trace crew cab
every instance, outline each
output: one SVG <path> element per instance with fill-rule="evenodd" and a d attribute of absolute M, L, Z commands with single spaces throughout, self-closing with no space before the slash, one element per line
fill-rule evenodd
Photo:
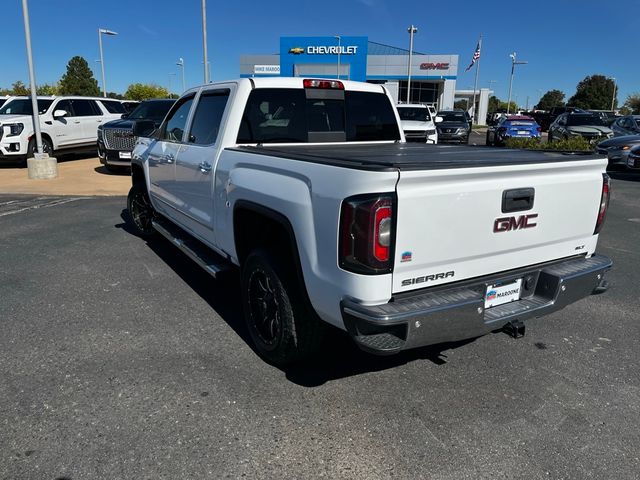
<path fill-rule="evenodd" d="M 137 122 L 133 132 L 139 137 L 132 156 L 132 185 L 127 202 L 133 231 L 146 238 L 160 233 L 214 277 L 229 269 L 239 268 L 243 310 L 248 330 L 259 354 L 276 365 L 296 361 L 318 348 L 325 322 L 346 331 L 362 349 L 386 355 L 414 347 L 475 337 L 504 328 L 516 337 L 523 333 L 525 320 L 554 312 L 607 286 L 603 276 L 613 263 L 596 252 L 597 238 L 604 221 L 609 197 L 609 179 L 605 173 L 606 159 L 596 155 L 566 155 L 543 152 L 406 143 L 392 98 L 383 86 L 349 81 L 294 78 L 255 78 L 209 84 L 189 90 L 177 100 L 158 129 L 150 122 Z"/>
<path fill-rule="evenodd" d="M 95 150 L 98 126 L 104 122 L 121 117 L 124 112 L 121 102 L 113 99 L 69 96 L 50 97 L 38 96 L 37 101 L 44 152 L 52 155 L 56 153 L 62 154 L 90 150 Z M 32 103 L 30 97 L 11 97 L 0 109 L 0 162 L 4 159 L 23 160 L 35 153 L 36 148 L 32 117 Z"/>

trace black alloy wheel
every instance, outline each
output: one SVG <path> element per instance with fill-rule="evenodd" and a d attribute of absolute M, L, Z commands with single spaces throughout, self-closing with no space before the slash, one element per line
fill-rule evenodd
<path fill-rule="evenodd" d="M 149 198 L 145 185 L 139 183 L 135 183 L 130 190 L 127 199 L 127 205 L 132 225 L 137 235 L 146 238 L 152 237 L 156 232 L 151 223 L 155 217 L 155 212 Z"/>
<path fill-rule="evenodd" d="M 269 362 L 279 367 L 296 362 L 310 355 L 318 349 L 324 333 L 324 325 L 310 306 L 298 283 L 294 270 L 291 266 L 291 255 L 286 252 L 277 253 L 263 248 L 258 248 L 251 253 L 243 263 L 241 278 L 243 310 L 248 331 L 258 353 Z"/>

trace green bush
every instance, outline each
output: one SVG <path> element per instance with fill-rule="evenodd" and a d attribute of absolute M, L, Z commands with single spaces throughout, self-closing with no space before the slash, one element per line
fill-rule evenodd
<path fill-rule="evenodd" d="M 564 151 L 590 152 L 594 151 L 595 146 L 582 137 L 577 136 L 566 139 L 558 140 L 551 142 L 543 142 L 535 138 L 508 138 L 505 143 L 507 148 L 537 150 Z"/>

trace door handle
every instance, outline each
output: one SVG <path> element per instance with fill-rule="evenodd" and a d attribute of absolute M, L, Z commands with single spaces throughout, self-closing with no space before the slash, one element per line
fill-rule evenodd
<path fill-rule="evenodd" d="M 175 158 L 173 154 L 166 154 L 164 158 L 166 162 L 170 164 L 173 163 L 174 163 Z"/>
<path fill-rule="evenodd" d="M 100 119 L 95 120 L 99 123 L 100 123 L 103 121 Z"/>
<path fill-rule="evenodd" d="M 212 169 L 212 167 L 210 163 L 203 161 L 198 166 L 199 170 L 203 173 L 209 173 Z"/>
<path fill-rule="evenodd" d="M 75 124 L 79 124 L 82 123 L 78 120 L 74 121 Z"/>

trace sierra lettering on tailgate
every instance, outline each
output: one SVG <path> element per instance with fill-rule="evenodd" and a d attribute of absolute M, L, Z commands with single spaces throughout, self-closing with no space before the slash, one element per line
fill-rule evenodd
<path fill-rule="evenodd" d="M 456 276 L 454 271 L 449 271 L 447 272 L 443 272 L 431 275 L 422 276 L 410 279 L 406 279 L 402 281 L 402 286 L 407 286 L 415 284 L 428 282 L 447 278 Z"/>

